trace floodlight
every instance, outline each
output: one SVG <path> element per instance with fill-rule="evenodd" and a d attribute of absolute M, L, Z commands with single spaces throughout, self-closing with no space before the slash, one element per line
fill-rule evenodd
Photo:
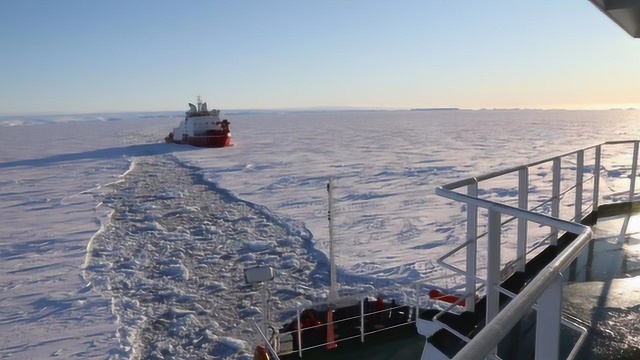
<path fill-rule="evenodd" d="M 275 275 L 274 270 L 270 267 L 265 266 L 259 267 L 248 268 L 244 270 L 245 282 L 248 284 L 256 284 L 264 282 L 273 279 Z"/>

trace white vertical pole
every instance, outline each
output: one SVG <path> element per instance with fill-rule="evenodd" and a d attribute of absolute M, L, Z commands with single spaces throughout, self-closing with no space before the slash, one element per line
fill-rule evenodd
<path fill-rule="evenodd" d="M 364 343 L 364 323 L 365 325 L 364 316 L 365 312 L 364 305 L 364 299 L 363 297 L 360 301 L 361 318 L 360 325 L 360 332 L 361 342 Z"/>
<path fill-rule="evenodd" d="M 337 287 L 336 270 L 334 247 L 333 227 L 332 214 L 333 201 L 332 196 L 332 179 L 328 178 L 327 186 L 328 198 L 328 211 L 329 231 L 330 253 L 330 291 L 328 297 L 328 301 L 335 301 L 338 297 Z"/>
<path fill-rule="evenodd" d="M 634 147 L 632 163 L 632 171 L 630 180 L 629 198 L 629 202 L 632 202 L 634 200 L 635 188 L 636 179 L 637 175 L 638 157 L 639 144 L 636 140 L 636 142 L 634 142 Z"/>
<path fill-rule="evenodd" d="M 266 284 L 262 284 L 262 286 L 260 290 L 260 295 L 262 307 L 262 322 L 263 332 L 267 337 L 268 335 L 268 323 L 269 319 L 267 302 L 266 295 L 267 290 L 266 289 Z"/>
<path fill-rule="evenodd" d="M 501 255 L 500 251 L 501 233 L 501 214 L 496 211 L 490 210 L 488 221 L 488 242 L 487 265 L 487 281 L 486 324 L 489 324 L 494 317 L 499 313 L 499 292 L 497 288 L 500 284 L 500 277 Z M 496 348 L 491 350 L 490 355 L 496 355 Z"/>
<path fill-rule="evenodd" d="M 474 311 L 475 307 L 476 271 L 477 243 L 477 220 L 478 210 L 476 205 L 467 204 L 467 241 L 468 243 L 466 249 L 466 293 L 470 294 L 465 301 L 465 309 L 468 311 Z M 467 191 L 469 196 L 478 197 L 478 186 L 477 181 L 467 186 Z"/>
<path fill-rule="evenodd" d="M 536 341 L 535 360 L 547 360 L 558 359 L 559 355 L 561 315 L 562 305 L 562 278 L 561 274 L 557 274 L 554 280 L 543 294 L 538 298 L 537 305 Z"/>
<path fill-rule="evenodd" d="M 527 232 L 528 234 L 528 221 L 522 218 L 518 218 L 518 229 L 517 252 L 517 257 L 516 270 L 521 272 L 525 270 L 526 260 Z M 519 170 L 519 180 L 518 203 L 519 208 L 526 210 L 528 210 L 528 187 L 529 183 L 528 168 L 524 167 Z"/>
<path fill-rule="evenodd" d="M 574 222 L 581 222 L 582 218 L 583 189 L 584 159 L 584 150 L 580 150 L 577 154 L 576 184 L 575 201 L 575 209 Z"/>
<path fill-rule="evenodd" d="M 298 307 L 297 310 L 297 329 L 296 329 L 298 341 L 298 349 L 299 357 L 302 358 L 302 351 L 303 347 L 302 338 L 301 318 L 300 320 L 301 314 L 300 307 Z"/>
<path fill-rule="evenodd" d="M 553 161 L 552 187 L 551 216 L 555 218 L 559 218 L 560 200 L 560 190 L 561 168 L 561 162 L 560 158 L 556 157 Z M 552 228 L 550 236 L 550 245 L 557 245 L 558 235 L 558 228 Z"/>
<path fill-rule="evenodd" d="M 601 145 L 597 145 L 595 149 L 595 153 L 594 176 L 594 182 L 593 203 L 593 207 L 592 211 L 597 211 L 599 204 L 599 193 L 601 165 Z"/>

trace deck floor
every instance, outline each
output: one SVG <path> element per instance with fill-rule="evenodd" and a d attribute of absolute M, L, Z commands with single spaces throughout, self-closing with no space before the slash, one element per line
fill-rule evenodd
<path fill-rule="evenodd" d="M 564 275 L 566 282 L 563 290 L 564 300 L 564 311 L 585 322 L 589 328 L 589 334 L 577 358 L 582 359 L 640 359 L 640 293 L 640 212 L 627 212 L 622 214 L 600 217 L 594 227 L 594 240 L 576 260 Z"/>
<path fill-rule="evenodd" d="M 575 358 L 583 360 L 640 359 L 640 293 L 640 211 L 635 211 L 632 207 L 625 210 L 599 211 L 600 216 L 593 228 L 595 238 L 563 274 L 565 281 L 563 292 L 563 312 L 575 318 L 589 330 L 585 342 Z M 304 359 L 326 359 L 329 354 L 331 359 L 369 359 L 376 360 L 399 359 L 419 359 L 425 338 L 415 332 L 391 341 L 382 341 L 378 339 L 360 344 L 338 344 L 338 352 L 317 351 L 305 352 Z M 506 359 L 534 359 L 533 350 L 535 339 L 535 310 L 515 327 L 499 346 L 499 353 Z M 578 332 L 564 327 L 561 342 L 561 359 L 568 356 L 579 336 Z M 282 358 L 299 359 L 297 353 Z"/>

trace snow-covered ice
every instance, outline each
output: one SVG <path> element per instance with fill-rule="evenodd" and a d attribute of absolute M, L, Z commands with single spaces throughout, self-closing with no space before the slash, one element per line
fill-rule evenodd
<path fill-rule="evenodd" d="M 280 310 L 327 295 L 328 283 L 325 177 L 335 178 L 335 211 L 340 285 L 343 291 L 373 290 L 393 284 L 409 288 L 414 281 L 437 272 L 434 260 L 463 241 L 463 208 L 435 195 L 436 186 L 499 168 L 504 168 L 607 140 L 638 138 L 638 111 L 446 111 L 442 112 L 360 111 L 348 112 L 229 114 L 236 147 L 220 149 L 203 149 L 158 143 L 181 118 L 172 114 L 113 114 L 0 117 L 0 332 L 1 358 L 213 358 L 250 359 L 255 335 L 250 321 L 260 312 L 259 295 L 243 281 L 243 268 L 266 264 L 276 269 L 271 305 Z M 482 190 L 485 197 L 512 198 L 511 187 L 497 182 Z M 624 169 L 604 165 L 611 178 L 624 178 Z M 549 169 L 539 169 L 540 187 Z M 608 187 L 614 195 L 618 190 L 613 181 Z"/>

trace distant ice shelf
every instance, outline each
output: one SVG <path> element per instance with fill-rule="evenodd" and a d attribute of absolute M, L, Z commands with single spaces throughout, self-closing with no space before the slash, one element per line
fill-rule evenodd
<path fill-rule="evenodd" d="M 460 108 L 448 107 L 445 107 L 441 108 L 413 108 L 409 110 L 411 111 L 445 111 L 460 110 Z"/>

